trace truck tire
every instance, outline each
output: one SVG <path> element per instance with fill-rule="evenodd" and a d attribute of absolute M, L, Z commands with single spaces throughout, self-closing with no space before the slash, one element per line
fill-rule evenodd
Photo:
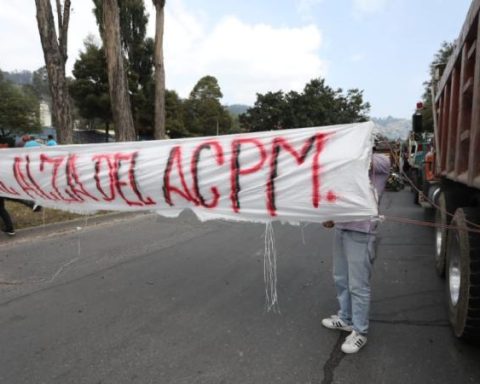
<path fill-rule="evenodd" d="M 447 225 L 449 225 L 453 217 L 447 213 L 453 214 L 457 208 L 456 204 L 456 200 L 453 194 L 450 191 L 446 190 L 440 192 L 437 202 L 438 207 L 435 212 L 435 265 L 437 273 L 441 278 L 445 277 L 445 265 L 447 245 Z"/>
<path fill-rule="evenodd" d="M 480 223 L 480 217 L 479 210 L 474 208 L 458 208 L 451 223 L 454 228 L 448 229 L 447 264 L 447 297 L 449 312 L 449 317 L 455 336 L 474 343 L 480 343 L 480 233 L 468 232 L 467 221 Z"/>

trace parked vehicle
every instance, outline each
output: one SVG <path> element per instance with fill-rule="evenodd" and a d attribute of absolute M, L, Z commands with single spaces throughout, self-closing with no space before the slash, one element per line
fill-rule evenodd
<path fill-rule="evenodd" d="M 432 147 L 433 134 L 423 131 L 421 116 L 421 111 L 423 107 L 423 103 L 417 103 L 416 109 L 414 114 L 412 117 L 412 131 L 403 146 L 402 152 L 403 164 L 402 168 L 405 174 L 410 180 L 414 187 L 412 191 L 414 195 L 414 202 L 418 204 L 424 201 L 424 197 L 427 193 L 423 186 L 425 181 L 424 166 L 426 156 Z"/>
<path fill-rule="evenodd" d="M 435 249 L 435 263 L 438 274 L 446 277 L 446 287 L 449 316 L 455 335 L 460 338 L 480 342 L 480 225 L 480 155 L 480 36 L 478 32 L 480 25 L 480 0 L 473 0 L 453 53 L 442 76 L 433 88 L 434 132 L 434 144 L 427 158 L 423 160 L 421 190 L 426 193 L 437 207 L 435 217 L 436 224 Z"/>

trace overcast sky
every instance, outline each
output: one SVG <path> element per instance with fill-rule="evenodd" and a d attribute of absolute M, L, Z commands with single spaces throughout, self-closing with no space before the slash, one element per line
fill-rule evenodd
<path fill-rule="evenodd" d="M 308 81 L 322 76 L 331 87 L 344 89 L 355 88 L 364 89 L 365 100 L 371 102 L 371 116 L 409 118 L 422 92 L 422 82 L 428 78 L 428 66 L 443 41 L 451 41 L 457 38 L 472 0 L 229 0 L 166 0 L 165 38 L 166 88 L 175 90 L 183 97 L 187 97 L 194 84 L 206 74 L 217 77 L 224 96 L 223 104 L 254 104 L 257 92 L 301 90 Z M 35 2 L 31 0 L 0 0 L 0 69 L 8 71 L 27 69 L 35 70 L 44 64 L 35 15 Z M 98 34 L 90 0 L 71 0 L 72 8 L 69 36 L 69 58 L 67 66 L 69 73 L 88 34 Z M 150 0 L 145 0 L 150 16 L 148 35 L 154 37 L 155 12 Z"/>

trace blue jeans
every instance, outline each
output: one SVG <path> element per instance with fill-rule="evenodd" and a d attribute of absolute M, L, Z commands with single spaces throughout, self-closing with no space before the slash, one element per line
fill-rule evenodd
<path fill-rule="evenodd" d="M 370 281 L 375 253 L 375 234 L 364 233 L 360 232 L 340 229 L 335 229 L 335 237 L 333 261 L 333 272 L 335 285 L 340 308 L 338 315 L 343 321 L 352 326 L 356 332 L 364 335 L 368 333 L 369 320 L 370 298 Z"/>

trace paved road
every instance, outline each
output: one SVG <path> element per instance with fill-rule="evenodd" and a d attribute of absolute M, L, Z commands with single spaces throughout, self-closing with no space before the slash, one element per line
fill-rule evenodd
<path fill-rule="evenodd" d="M 368 345 L 358 355 L 344 356 L 339 347 L 345 335 L 321 328 L 320 319 L 336 310 L 330 255 L 332 232 L 312 224 L 300 227 L 274 224 L 278 257 L 278 290 L 281 314 L 265 313 L 263 273 L 263 225 L 218 222 L 200 223 L 188 213 L 175 220 L 148 215 L 94 225 L 86 221 L 78 224 L 78 229 L 34 239 L 21 233 L 14 241 L 0 241 L 0 383 L 12 384 L 33 383 L 176 383 L 260 384 L 279 383 L 480 383 L 480 349 L 463 344 L 452 337 L 446 318 L 443 283 L 433 272 L 430 229 L 391 223 L 383 223 L 378 257 L 375 267 L 371 330 Z M 386 215 L 423 219 L 423 211 L 411 204 L 411 194 L 404 192 L 386 194 L 383 203 Z"/>

